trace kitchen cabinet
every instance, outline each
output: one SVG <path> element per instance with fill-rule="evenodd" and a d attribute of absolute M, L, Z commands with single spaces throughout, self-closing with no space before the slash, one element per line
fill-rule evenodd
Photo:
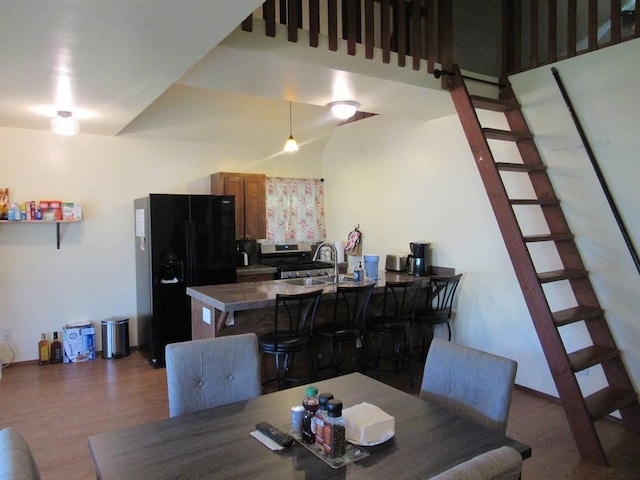
<path fill-rule="evenodd" d="M 215 195 L 234 195 L 236 215 L 235 219 L 236 239 L 243 240 L 254 240 L 266 238 L 266 176 L 262 174 L 248 174 L 219 172 L 211 175 L 211 193 Z"/>

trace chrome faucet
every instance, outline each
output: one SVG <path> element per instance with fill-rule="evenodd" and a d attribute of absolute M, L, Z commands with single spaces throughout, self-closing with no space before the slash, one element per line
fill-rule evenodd
<path fill-rule="evenodd" d="M 334 283 L 338 283 L 339 278 L 338 267 L 337 254 L 337 250 L 334 244 L 326 241 L 323 241 L 317 248 L 312 259 L 313 261 L 317 261 L 320 254 L 321 249 L 326 246 L 330 247 L 332 251 L 332 255 L 334 268 L 334 272 L 333 279 Z"/>

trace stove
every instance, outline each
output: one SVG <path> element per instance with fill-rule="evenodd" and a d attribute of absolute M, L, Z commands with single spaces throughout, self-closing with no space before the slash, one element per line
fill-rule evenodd
<path fill-rule="evenodd" d="M 333 271 L 333 263 L 316 261 L 312 261 L 313 253 L 310 242 L 298 242 L 296 243 L 260 243 L 260 258 L 259 263 L 277 268 L 275 279 L 332 275 Z"/>

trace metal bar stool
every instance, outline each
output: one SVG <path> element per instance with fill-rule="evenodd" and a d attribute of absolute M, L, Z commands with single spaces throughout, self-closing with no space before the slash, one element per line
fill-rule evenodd
<path fill-rule="evenodd" d="M 411 280 L 407 281 L 386 282 L 383 300 L 382 313 L 369 318 L 366 323 L 367 337 L 373 336 L 373 342 L 367 341 L 367 347 L 372 344 L 373 348 L 376 380 L 379 376 L 382 344 L 382 337 L 391 337 L 393 341 L 391 358 L 397 374 L 405 365 L 409 373 L 411 388 L 414 386 L 411 368 L 411 354 L 413 347 L 412 329 L 415 306 L 421 280 Z"/>
<path fill-rule="evenodd" d="M 318 322 L 314 325 L 313 336 L 319 343 L 328 342 L 330 347 L 331 367 L 334 376 L 344 373 L 346 367 L 344 359 L 344 350 L 343 345 L 350 342 L 355 345 L 359 340 L 363 348 L 362 358 L 359 369 L 364 369 L 366 359 L 364 335 L 367 310 L 375 283 L 363 284 L 355 283 L 351 285 L 337 285 L 333 316 L 330 322 Z"/>
<path fill-rule="evenodd" d="M 414 318 L 414 323 L 420 327 L 421 349 L 421 354 L 423 359 L 425 358 L 433 337 L 435 325 L 446 323 L 448 330 L 448 340 L 451 341 L 452 333 L 450 322 L 454 297 L 463 274 L 459 274 L 454 276 L 435 276 L 431 277 L 427 290 L 426 301 L 424 307 L 416 308 Z"/>
<path fill-rule="evenodd" d="M 265 353 L 275 355 L 276 377 L 263 382 L 263 385 L 270 382 L 277 381 L 279 390 L 284 389 L 289 382 L 301 382 L 305 380 L 290 376 L 294 354 L 306 351 L 309 355 L 310 365 L 310 380 L 314 375 L 314 366 L 311 348 L 311 333 L 318 305 L 323 292 L 321 289 L 297 294 L 277 294 L 274 319 L 274 327 L 271 332 L 260 335 L 258 342 L 261 350 Z"/>

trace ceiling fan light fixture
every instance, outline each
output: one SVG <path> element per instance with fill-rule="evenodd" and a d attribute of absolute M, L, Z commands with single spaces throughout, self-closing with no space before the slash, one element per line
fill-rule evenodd
<path fill-rule="evenodd" d="M 79 131 L 79 122 L 72 117 L 72 112 L 68 111 L 58 111 L 56 116 L 51 121 L 51 131 L 58 135 L 65 136 L 69 136 L 76 135 Z"/>
<path fill-rule="evenodd" d="M 331 108 L 332 113 L 338 118 L 342 120 L 345 120 L 353 116 L 356 112 L 360 104 L 355 101 L 344 100 L 342 101 L 337 101 L 331 102 L 327 105 Z"/>

